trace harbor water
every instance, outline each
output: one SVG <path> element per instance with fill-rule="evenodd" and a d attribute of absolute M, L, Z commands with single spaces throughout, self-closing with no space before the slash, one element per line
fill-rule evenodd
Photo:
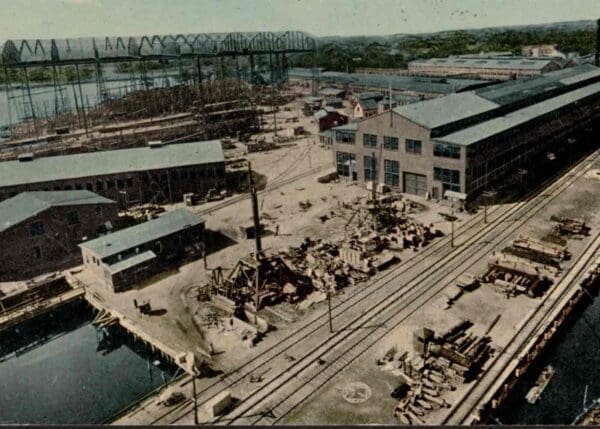
<path fill-rule="evenodd" d="M 93 312 L 85 303 L 74 303 L 23 324 L 16 329 L 0 333 L 0 424 L 28 423 L 33 424 L 93 424 L 102 422 L 176 376 L 176 369 L 151 352 L 146 346 L 138 342 L 119 328 L 98 331 L 92 324 Z"/>
<path fill-rule="evenodd" d="M 536 363 L 518 383 L 513 391 L 501 407 L 488 422 L 492 424 L 532 424 L 546 425 L 555 424 L 571 424 L 577 415 L 582 413 L 585 388 L 588 384 L 587 400 L 588 404 L 594 399 L 600 397 L 600 329 L 600 298 L 596 298 L 587 307 L 574 315 L 574 319 L 564 325 L 558 336 L 543 353 Z M 526 393 L 533 386 L 541 371 L 548 365 L 552 365 L 556 372 L 536 403 L 532 405 L 525 400 Z"/>

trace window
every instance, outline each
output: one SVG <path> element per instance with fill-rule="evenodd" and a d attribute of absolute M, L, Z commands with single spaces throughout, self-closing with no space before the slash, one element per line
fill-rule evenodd
<path fill-rule="evenodd" d="M 450 158 L 456 159 L 460 159 L 460 147 L 441 143 L 435 143 L 434 146 L 434 156 Z"/>
<path fill-rule="evenodd" d="M 41 249 L 39 246 L 35 246 L 34 248 L 33 246 L 33 257 L 36 259 L 41 259 L 42 255 L 41 253 Z"/>
<path fill-rule="evenodd" d="M 123 189 L 124 187 L 124 181 L 121 179 L 117 179 L 117 189 Z"/>
<path fill-rule="evenodd" d="M 90 191 L 91 191 L 95 190 L 93 188 L 93 184 L 91 183 L 87 183 L 86 185 L 86 189 Z"/>
<path fill-rule="evenodd" d="M 443 193 L 447 190 L 455 191 L 460 193 L 460 171 L 456 170 L 444 169 L 445 168 L 434 167 L 434 180 L 442 182 L 443 186 Z"/>
<path fill-rule="evenodd" d="M 31 236 L 43 235 L 44 233 L 44 226 L 43 222 L 39 221 L 35 222 L 30 225 L 30 230 Z"/>
<path fill-rule="evenodd" d="M 72 211 L 67 213 L 67 221 L 68 225 L 72 225 L 80 223 L 79 222 L 78 214 L 76 211 Z"/>
<path fill-rule="evenodd" d="M 159 241 L 158 240 L 155 244 L 155 249 L 156 253 L 161 253 L 163 249 L 162 243 Z"/>
<path fill-rule="evenodd" d="M 82 184 L 76 184 L 75 187 L 76 190 L 82 190 L 83 188 Z"/>
<path fill-rule="evenodd" d="M 364 181 L 377 181 L 377 169 L 376 158 L 371 156 L 364 156 Z"/>
<path fill-rule="evenodd" d="M 131 178 L 127 178 L 126 181 L 126 186 L 128 187 L 132 187 L 133 185 L 133 179 Z"/>
<path fill-rule="evenodd" d="M 65 185 L 64 190 L 72 190 L 72 185 Z"/>
<path fill-rule="evenodd" d="M 376 147 L 377 145 L 377 135 L 369 134 L 363 134 L 363 145 L 366 147 Z"/>
<path fill-rule="evenodd" d="M 106 189 L 109 190 L 113 188 L 114 186 L 114 181 L 112 180 L 107 180 L 106 183 Z"/>
<path fill-rule="evenodd" d="M 384 136 L 384 149 L 397 151 L 399 147 L 399 139 L 396 137 Z"/>
<path fill-rule="evenodd" d="M 54 186 L 54 191 L 60 191 L 61 189 L 61 187 L 59 186 Z"/>
<path fill-rule="evenodd" d="M 336 152 L 336 159 L 337 171 L 339 175 L 344 176 L 350 176 L 351 169 L 353 174 L 353 175 L 357 173 L 353 170 L 355 169 L 355 162 L 356 158 L 355 154 L 348 153 L 342 152 Z"/>
<path fill-rule="evenodd" d="M 335 136 L 336 134 L 336 142 L 341 143 L 350 144 L 354 144 L 355 142 L 355 134 L 354 132 L 342 131 L 336 131 Z"/>
<path fill-rule="evenodd" d="M 97 216 L 101 216 L 102 214 L 102 207 L 99 205 L 98 204 L 95 208 L 95 212 Z"/>
<path fill-rule="evenodd" d="M 102 181 L 97 181 L 96 186 L 96 190 L 98 191 L 102 191 L 104 188 L 104 182 Z"/>
<path fill-rule="evenodd" d="M 418 140 L 406 139 L 405 144 L 406 153 L 415 154 L 419 154 L 419 156 L 422 152 L 422 142 Z"/>
<path fill-rule="evenodd" d="M 385 184 L 390 187 L 399 187 L 400 182 L 399 181 L 399 162 L 392 160 L 384 160 Z"/>

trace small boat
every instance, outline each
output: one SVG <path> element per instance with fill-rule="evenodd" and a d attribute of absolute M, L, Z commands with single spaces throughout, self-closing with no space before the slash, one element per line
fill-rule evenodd
<path fill-rule="evenodd" d="M 544 368 L 544 369 L 538 378 L 535 384 L 529 391 L 526 396 L 526 400 L 531 404 L 535 404 L 547 386 L 551 379 L 555 373 L 555 369 L 550 365 Z"/>

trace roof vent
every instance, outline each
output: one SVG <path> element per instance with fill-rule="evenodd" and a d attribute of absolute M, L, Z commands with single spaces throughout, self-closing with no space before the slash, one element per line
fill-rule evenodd
<path fill-rule="evenodd" d="M 23 153 L 18 156 L 18 159 L 20 162 L 33 161 L 34 157 L 34 153 Z"/>
<path fill-rule="evenodd" d="M 158 148 L 163 146 L 163 142 L 161 140 L 157 140 L 155 141 L 150 141 L 148 142 L 148 146 L 151 148 Z"/>

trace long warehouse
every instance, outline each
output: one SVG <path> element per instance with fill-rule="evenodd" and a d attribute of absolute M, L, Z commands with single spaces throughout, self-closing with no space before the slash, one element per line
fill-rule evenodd
<path fill-rule="evenodd" d="M 488 87 L 398 107 L 367 119 L 334 128 L 333 155 L 338 174 L 363 182 L 377 180 L 395 191 L 441 199 L 447 190 L 473 195 L 492 182 L 519 168 L 540 160 L 552 151 L 562 152 L 568 134 L 589 127 L 600 117 L 600 69 L 590 65 L 584 65 L 545 74 L 539 77 L 510 81 Z"/>
<path fill-rule="evenodd" d="M 225 161 L 221 141 L 208 141 L 163 145 L 157 142 L 146 147 L 37 158 L 25 156 L 15 161 L 0 162 L 0 201 L 26 191 L 88 190 L 116 201 L 123 207 L 136 203 L 156 202 L 161 203 L 181 201 L 183 194 L 190 192 L 206 193 L 210 189 L 223 187 L 225 179 Z"/>

